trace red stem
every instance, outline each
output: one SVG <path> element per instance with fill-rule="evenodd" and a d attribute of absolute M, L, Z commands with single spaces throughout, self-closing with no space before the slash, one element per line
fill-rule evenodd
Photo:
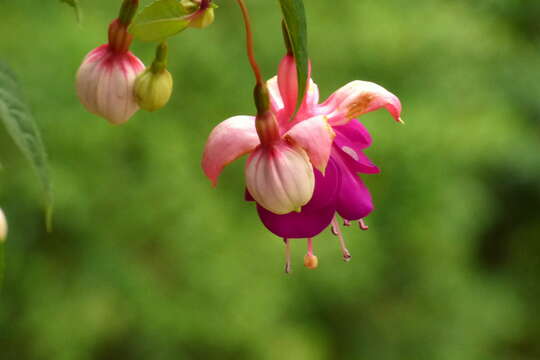
<path fill-rule="evenodd" d="M 254 52 L 253 43 L 253 39 L 249 14 L 248 10 L 243 0 L 237 0 L 238 3 L 241 9 L 246 30 L 246 41 L 247 53 L 249 61 L 256 79 L 257 84 L 264 84 L 260 69 L 255 59 Z"/>

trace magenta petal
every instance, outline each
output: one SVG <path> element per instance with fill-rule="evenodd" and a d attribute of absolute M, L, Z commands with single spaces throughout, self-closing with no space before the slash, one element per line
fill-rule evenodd
<path fill-rule="evenodd" d="M 336 131 L 336 137 L 333 146 L 333 157 L 334 153 L 338 153 L 341 159 L 343 159 L 348 167 L 354 172 L 358 172 L 370 174 L 380 173 L 379 168 L 374 164 L 371 161 L 363 152 L 361 147 L 357 143 L 350 140 L 341 133 Z"/>
<path fill-rule="evenodd" d="M 341 173 L 341 184 L 337 199 L 337 204 L 336 209 L 340 216 L 347 220 L 357 220 L 365 217 L 372 212 L 373 208 L 372 199 L 368 189 L 359 177 L 347 167 L 345 160 L 338 154 L 333 154 L 332 157 L 336 159 Z"/>
<path fill-rule="evenodd" d="M 315 177 L 315 187 L 313 196 L 310 202 L 303 207 L 302 211 L 306 210 L 308 211 L 315 210 L 326 207 L 332 204 L 335 206 L 335 202 L 338 194 L 338 190 L 341 183 L 337 165 L 331 159 L 328 163 L 326 171 L 324 175 L 319 171 L 315 169 L 314 171 Z"/>
<path fill-rule="evenodd" d="M 344 125 L 334 126 L 333 129 L 336 133 L 344 136 L 354 143 L 357 146 L 362 149 L 369 147 L 372 143 L 372 139 L 366 127 L 361 123 L 357 120 L 353 120 Z"/>
<path fill-rule="evenodd" d="M 335 213 L 334 205 L 333 204 L 328 207 L 316 210 L 304 210 L 300 212 L 294 212 L 283 215 L 277 215 L 272 213 L 258 205 L 257 208 L 260 218 L 263 223 L 271 232 L 280 237 L 287 238 L 305 238 L 314 237 L 328 227 Z"/>
<path fill-rule="evenodd" d="M 248 188 L 245 188 L 244 199 L 244 200 L 248 202 L 252 202 L 256 200 L 251 196 L 251 195 L 247 189 Z"/>

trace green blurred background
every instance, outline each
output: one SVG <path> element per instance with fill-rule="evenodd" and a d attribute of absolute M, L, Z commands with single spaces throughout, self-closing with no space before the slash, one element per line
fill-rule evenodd
<path fill-rule="evenodd" d="M 305 241 L 293 241 L 293 275 L 283 275 L 283 243 L 260 224 L 252 203 L 243 202 L 243 160 L 228 167 L 214 190 L 198 165 L 207 134 L 219 122 L 232 115 L 253 113 L 251 94 L 253 82 L 245 57 L 243 24 L 235 1 L 220 0 L 215 25 L 203 31 L 189 30 L 172 40 L 170 69 L 175 78 L 175 92 L 169 107 L 153 114 L 140 112 L 124 126 L 115 127 L 83 110 L 74 93 L 74 75 L 85 53 L 105 41 L 108 22 L 115 16 L 120 0 L 81 0 L 84 18 L 79 27 L 70 8 L 56 1 L 0 0 L 0 58 L 16 70 L 40 127 L 49 152 L 56 193 L 54 233 L 44 231 L 41 189 L 32 171 L 4 131 L 0 131 L 0 204 L 9 218 L 10 236 L 6 246 L 6 278 L 0 301 L 0 360 L 142 359 L 201 359 L 522 360 L 540 360 L 540 20 L 540 2 L 531 0 L 385 0 L 306 1 L 313 75 L 324 99 L 337 88 L 354 79 L 374 80 L 401 97 L 406 125 L 397 126 L 384 111 L 362 117 L 375 141 L 368 153 L 383 173 L 364 177 L 373 194 L 376 210 L 368 218 L 369 232 L 351 228 L 344 230 L 353 258 L 349 264 L 341 260 L 337 240 L 327 231 L 314 242 L 321 266 L 313 272 L 302 267 Z M 272 76 L 283 53 L 277 1 L 248 1 L 254 23 L 257 56 L 266 77 Z M 133 49 L 148 65 L 154 50 L 152 45 L 136 43 Z"/>

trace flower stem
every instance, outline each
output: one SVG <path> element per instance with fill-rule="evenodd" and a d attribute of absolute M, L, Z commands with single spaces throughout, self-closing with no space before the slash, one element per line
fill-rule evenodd
<path fill-rule="evenodd" d="M 132 20 L 135 15 L 138 8 L 139 2 L 139 0 L 124 0 L 122 4 L 122 6 L 119 13 L 119 22 L 126 27 L 130 25 Z"/>
<path fill-rule="evenodd" d="M 241 9 L 246 30 L 246 41 L 247 55 L 255 77 L 257 85 L 263 85 L 264 83 L 261 73 L 260 69 L 255 59 L 254 53 L 253 42 L 253 37 L 251 28 L 251 24 L 248 10 L 244 1 L 245 0 L 236 0 Z"/>
<path fill-rule="evenodd" d="M 156 48 L 156 53 L 155 58 L 151 66 L 151 70 L 154 74 L 162 71 L 167 68 L 168 58 L 168 45 L 166 41 L 161 42 Z"/>

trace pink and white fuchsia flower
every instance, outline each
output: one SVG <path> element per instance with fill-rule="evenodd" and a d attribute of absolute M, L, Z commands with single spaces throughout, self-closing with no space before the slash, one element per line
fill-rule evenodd
<path fill-rule="evenodd" d="M 111 23 L 109 30 L 109 43 L 96 48 L 86 56 L 77 73 L 76 84 L 78 97 L 88 111 L 106 119 L 112 124 L 117 125 L 126 122 L 139 108 L 135 99 L 133 89 L 136 78 L 145 68 L 143 63 L 128 50 L 133 38 L 127 31 L 127 26 L 116 20 Z"/>
<path fill-rule="evenodd" d="M 255 118 L 247 116 L 239 116 L 224 121 L 213 130 L 206 145 L 202 165 L 206 175 L 215 183 L 223 167 L 240 156 L 251 152 L 246 167 L 246 201 L 256 201 L 259 215 L 265 226 L 275 234 L 283 238 L 287 247 L 287 257 L 286 272 L 290 270 L 289 238 L 308 238 L 308 252 L 303 263 L 309 268 L 317 268 L 318 260 L 313 253 L 313 238 L 331 224 L 335 235 L 339 237 L 344 259 L 348 260 L 351 256 L 346 248 L 337 220 L 338 213 L 348 226 L 352 220 L 359 220 L 361 228 L 366 228 L 362 219 L 373 210 L 372 199 L 367 189 L 356 173 L 378 173 L 378 168 L 361 152 L 371 144 L 371 138 L 365 127 L 354 119 L 366 113 L 384 107 L 400 122 L 401 105 L 399 99 L 379 85 L 364 81 L 354 81 L 341 88 L 320 105 L 318 87 L 310 78 L 306 95 L 297 114 L 292 118 L 297 100 L 297 79 L 295 61 L 291 55 L 286 55 L 280 63 L 278 75 L 267 82 L 270 95 L 270 116 L 275 120 L 279 134 L 277 143 L 269 148 L 262 139 Z M 282 160 L 285 156 L 278 157 L 264 154 L 282 153 L 281 146 L 299 154 L 306 151 L 315 169 L 300 161 L 289 164 Z M 282 198 L 290 199 L 290 206 L 277 209 L 269 204 L 280 203 Z M 283 187 L 278 187 L 269 182 L 278 183 Z M 311 170 L 311 176 L 304 173 Z M 275 166 L 276 161 L 282 166 Z"/>

